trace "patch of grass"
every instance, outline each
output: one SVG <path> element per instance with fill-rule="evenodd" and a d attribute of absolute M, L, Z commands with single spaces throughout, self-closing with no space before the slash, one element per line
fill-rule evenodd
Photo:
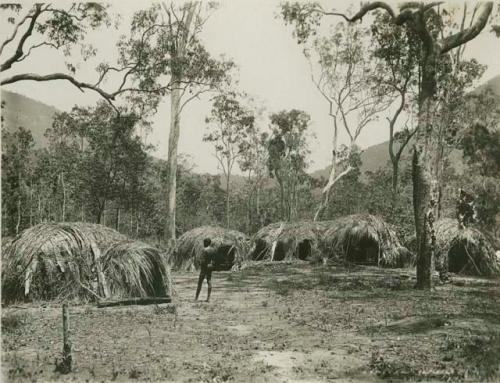
<path fill-rule="evenodd" d="M 226 382 L 234 380 L 235 366 L 229 366 L 221 362 L 217 362 L 214 366 L 210 367 L 207 372 L 210 378 L 209 381 L 214 382 Z"/>
<path fill-rule="evenodd" d="M 3 333 L 12 333 L 20 329 L 26 325 L 32 317 L 26 312 L 12 312 L 2 316 L 1 321 L 1 327 Z"/>
<path fill-rule="evenodd" d="M 499 333 L 491 335 L 474 335 L 467 338 L 457 345 L 456 349 L 465 362 L 465 366 L 464 367 L 467 372 L 467 375 L 478 378 L 482 381 L 489 380 L 487 381 L 500 377 L 500 335 Z"/>
<path fill-rule="evenodd" d="M 128 375 L 129 379 L 139 379 L 142 373 L 140 370 L 134 367 L 133 368 L 129 370 L 129 374 Z"/>
<path fill-rule="evenodd" d="M 394 379 L 401 380 L 439 380 L 453 382 L 464 380 L 465 375 L 464 373 L 457 370 L 458 369 L 445 370 L 437 368 L 431 368 L 428 366 L 421 366 L 413 365 L 401 360 L 397 359 L 392 360 L 384 357 L 381 353 L 377 352 L 372 354 L 369 366 L 371 371 L 381 378 L 390 380 Z"/>

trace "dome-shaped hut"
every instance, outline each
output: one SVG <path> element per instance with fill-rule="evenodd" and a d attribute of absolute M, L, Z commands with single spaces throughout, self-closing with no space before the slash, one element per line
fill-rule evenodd
<path fill-rule="evenodd" d="M 388 267 L 403 267 L 413 265 L 414 261 L 414 257 L 412 253 L 402 245 L 394 229 L 380 217 L 366 214 L 356 214 L 338 218 L 332 222 L 329 229 L 325 231 L 321 243 L 321 247 L 325 255 L 329 258 L 342 260 L 358 264 L 373 265 Z"/>
<path fill-rule="evenodd" d="M 484 234 L 474 228 L 469 227 L 461 228 L 456 220 L 450 219 L 443 219 L 436 222 L 434 225 L 436 240 L 436 255 L 435 259 L 436 269 L 449 271 L 454 273 L 474 275 L 481 275 L 488 276 L 500 272 L 500 267 L 493 247 Z"/>
<path fill-rule="evenodd" d="M 280 222 L 271 224 L 259 230 L 254 236 L 252 240 L 252 246 L 250 258 L 253 260 L 266 260 L 277 261 L 297 259 L 302 260 L 309 260 L 314 254 L 319 252 L 318 247 L 322 234 L 330 225 L 330 221 L 318 222 L 313 222 L 304 221 L 300 222 Z"/>
<path fill-rule="evenodd" d="M 204 239 L 209 238 L 216 251 L 214 270 L 229 270 L 235 265 L 239 264 L 248 255 L 248 245 L 249 239 L 246 234 L 235 230 L 231 230 L 213 226 L 202 226 L 186 232 L 179 237 L 177 241 L 177 247 L 171 258 L 171 266 L 177 270 L 193 270 L 199 268 L 199 260 L 204 247 L 203 244 Z"/>
<path fill-rule="evenodd" d="M 125 236 L 114 230 L 102 225 L 76 222 L 78 223 L 43 223 L 25 230 L 2 247 L 2 302 L 23 300 L 82 299 L 110 298 L 114 296 L 139 296 L 161 290 L 159 284 L 164 283 L 163 293 L 169 294 L 170 278 L 168 270 L 157 265 L 167 262 L 157 249 L 137 241 L 131 241 Z M 161 282 L 157 281 L 158 272 L 162 274 Z"/>

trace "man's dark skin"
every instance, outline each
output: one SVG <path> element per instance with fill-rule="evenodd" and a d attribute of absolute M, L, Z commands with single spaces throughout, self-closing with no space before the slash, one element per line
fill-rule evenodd
<path fill-rule="evenodd" d="M 213 267 L 213 262 L 215 253 L 215 249 L 211 245 L 211 240 L 207 238 L 204 241 L 204 247 L 201 258 L 200 267 L 200 272 L 195 299 L 197 301 L 201 290 L 204 279 L 206 278 L 208 287 L 208 292 L 206 302 L 209 302 L 212 288 L 211 282 L 211 278 Z"/>

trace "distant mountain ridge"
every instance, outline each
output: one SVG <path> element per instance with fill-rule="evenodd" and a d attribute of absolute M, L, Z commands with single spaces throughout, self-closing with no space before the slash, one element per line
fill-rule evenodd
<path fill-rule="evenodd" d="M 45 132 L 47 128 L 52 126 L 54 115 L 60 111 L 54 107 L 35 100 L 20 94 L 2 89 L 0 94 L 2 102 L 4 105 L 1 112 L 4 119 L 3 125 L 6 130 L 10 132 L 14 131 L 19 127 L 23 127 L 31 131 L 33 136 L 36 150 L 47 147 L 48 141 L 45 136 Z"/>
<path fill-rule="evenodd" d="M 47 128 L 51 126 L 55 113 L 61 112 L 56 108 L 22 95 L 2 89 L 1 94 L 2 102 L 5 102 L 5 106 L 1 111 L 4 118 L 4 128 L 11 132 L 21 126 L 31 131 L 35 142 L 35 149 L 47 147 L 48 143 L 47 139 L 44 135 Z M 388 141 L 365 148 L 361 156 L 362 163 L 361 168 L 361 173 L 374 172 L 383 168 L 389 165 Z M 500 74 L 477 88 L 479 90 L 489 88 L 500 98 Z M 328 178 L 330 169 L 330 165 L 322 169 L 310 173 L 315 178 Z M 403 167 L 409 160 L 410 147 L 407 147 L 403 153 L 402 158 Z M 245 177 L 240 175 L 231 176 L 233 182 L 237 184 L 243 184 L 245 181 Z M 457 152 L 452 154 L 451 162 L 457 163 L 459 169 L 461 167 L 459 164 L 461 155 Z"/>
<path fill-rule="evenodd" d="M 365 149 L 361 155 L 362 164 L 361 167 L 361 173 L 364 174 L 376 171 L 390 165 L 390 158 L 388 148 L 388 141 L 371 146 Z M 499 104 L 500 102 L 500 75 L 497 75 L 475 89 L 476 92 L 489 88 L 499 97 Z M 450 161 L 454 166 L 456 170 L 461 171 L 463 168 L 462 154 L 458 151 L 453 151 L 450 156 Z M 331 166 L 328 166 L 324 168 L 316 171 L 311 174 L 314 178 L 328 178 Z M 410 162 L 410 155 L 411 145 L 408 145 L 403 152 L 401 159 L 402 168 Z"/>

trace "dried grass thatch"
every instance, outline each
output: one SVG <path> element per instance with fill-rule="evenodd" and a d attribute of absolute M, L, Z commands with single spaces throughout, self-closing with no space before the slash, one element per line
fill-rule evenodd
<path fill-rule="evenodd" d="M 251 259 L 256 260 L 286 261 L 296 259 L 307 260 L 314 256 L 315 253 L 319 253 L 318 246 L 322 235 L 331 225 L 331 221 L 315 222 L 301 221 L 303 222 L 280 222 L 271 224 L 259 230 L 254 236 L 252 240 L 253 244 L 251 252 Z"/>
<path fill-rule="evenodd" d="M 337 259 L 360 264 L 371 264 L 386 267 L 401 267 L 413 265 L 414 261 L 414 257 L 409 250 L 403 247 L 394 229 L 382 219 L 376 216 L 365 214 L 357 214 L 343 217 L 334 221 L 329 229 L 323 235 L 321 248 L 329 258 Z"/>
<path fill-rule="evenodd" d="M 135 257 L 112 255 L 125 253 L 125 246 L 120 253 L 120 248 L 113 247 L 128 240 L 125 236 L 103 225 L 84 223 L 43 223 L 35 226 L 24 231 L 13 239 L 2 251 L 2 300 L 6 302 L 26 299 L 37 300 L 68 299 L 94 299 L 108 296 L 106 277 L 102 272 L 103 256 L 108 253 L 107 259 L 122 259 L 123 265 L 120 271 L 124 272 L 128 270 L 131 275 L 144 268 L 143 258 L 150 256 L 146 254 L 137 257 L 141 249 L 148 254 L 152 251 L 139 244 L 135 247 L 128 245 Z M 117 266 L 108 268 L 110 272 L 117 272 Z M 122 286 L 122 292 L 131 291 Z"/>
<path fill-rule="evenodd" d="M 166 257 L 158 249 L 140 241 L 125 240 L 115 243 L 108 248 L 101 258 L 102 270 L 106 278 L 111 295 L 121 297 L 156 297 L 169 296 L 172 292 L 170 269 L 166 261 Z"/>
<path fill-rule="evenodd" d="M 170 260 L 172 267 L 179 270 L 193 270 L 199 268 L 198 262 L 203 250 L 203 239 L 210 238 L 216 250 L 215 270 L 227 270 L 241 263 L 248 253 L 248 238 L 245 234 L 238 231 L 225 229 L 220 227 L 206 226 L 202 226 L 184 233 L 177 241 L 177 247 Z"/>
<path fill-rule="evenodd" d="M 436 258 L 435 256 L 436 269 L 465 274 L 489 276 L 500 272 L 500 268 L 493 247 L 486 237 L 479 230 L 470 227 L 460 228 L 457 221 L 452 219 L 442 219 L 434 224 L 436 239 Z"/>

